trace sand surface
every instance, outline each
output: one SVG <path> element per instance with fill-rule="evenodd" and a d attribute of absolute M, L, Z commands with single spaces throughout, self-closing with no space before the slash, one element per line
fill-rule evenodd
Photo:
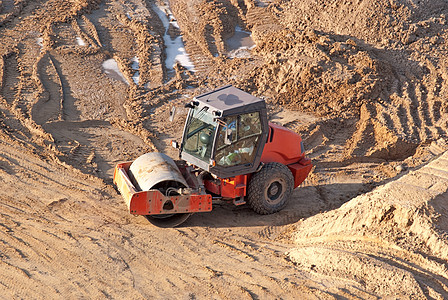
<path fill-rule="evenodd" d="M 395 0 L 318 1 L 202 0 L 105 0 L 0 0 L 0 233 L 0 298 L 11 299 L 316 299 L 375 299 L 379 297 L 448 299 L 448 193 L 448 158 L 447 153 L 448 97 L 448 3 L 443 0 L 421 1 Z M 193 96 L 229 83 L 267 100 L 270 120 L 302 135 L 308 155 L 315 166 L 306 181 L 294 192 L 287 207 L 279 213 L 261 217 L 245 206 L 217 201 L 211 213 L 195 214 L 177 229 L 162 229 L 152 226 L 145 218 L 131 216 L 112 183 L 113 169 L 117 162 L 132 160 L 147 152 L 160 151 L 176 158 L 177 152 L 170 145 L 171 139 L 180 139 L 186 110 L 182 108 Z M 173 123 L 167 122 L 171 106 L 180 107 Z"/>

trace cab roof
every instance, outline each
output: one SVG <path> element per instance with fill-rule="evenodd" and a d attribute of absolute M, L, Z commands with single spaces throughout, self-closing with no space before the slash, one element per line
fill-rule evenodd
<path fill-rule="evenodd" d="M 212 112 L 220 112 L 222 117 L 229 115 L 241 114 L 242 113 L 261 110 L 266 108 L 265 101 L 241 90 L 231 85 L 227 85 L 207 93 L 205 93 L 195 97 L 194 100 L 199 101 L 199 107 L 201 108 L 206 106 L 210 108 Z"/>

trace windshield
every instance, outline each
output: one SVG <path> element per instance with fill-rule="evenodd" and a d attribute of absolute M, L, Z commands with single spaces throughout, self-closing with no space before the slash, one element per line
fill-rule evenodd
<path fill-rule="evenodd" d="M 181 150 L 202 160 L 208 164 L 210 160 L 213 142 L 215 130 L 217 125 L 213 115 L 209 113 L 207 107 L 200 108 L 196 107 L 190 110 L 186 125 L 184 138 Z"/>

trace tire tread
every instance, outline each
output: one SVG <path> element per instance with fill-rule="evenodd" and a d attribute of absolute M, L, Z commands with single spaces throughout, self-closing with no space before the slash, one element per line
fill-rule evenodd
<path fill-rule="evenodd" d="M 294 179 L 292 174 L 288 167 L 280 163 L 274 162 L 266 163 L 259 172 L 253 174 L 248 186 L 248 192 L 247 201 L 249 205 L 256 213 L 264 215 L 271 214 L 279 211 L 285 207 L 287 203 L 293 189 L 293 185 Z M 265 199 L 261 199 L 264 195 L 264 189 L 268 187 L 264 184 L 272 179 L 272 176 L 277 176 L 281 175 L 285 175 L 288 183 L 289 181 L 289 190 L 285 191 L 286 195 L 285 194 L 286 200 L 274 206 L 270 206 Z"/>

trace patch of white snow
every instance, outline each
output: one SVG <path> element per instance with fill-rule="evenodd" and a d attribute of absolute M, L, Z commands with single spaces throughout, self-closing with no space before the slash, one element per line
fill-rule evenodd
<path fill-rule="evenodd" d="M 132 77 L 133 80 L 136 85 L 140 84 L 139 83 L 140 76 L 139 75 L 139 71 L 137 71 L 137 73 L 136 71 Z"/>
<path fill-rule="evenodd" d="M 242 58 L 243 57 L 251 57 L 250 50 L 256 46 L 253 40 L 250 32 L 242 30 L 243 29 L 236 25 L 234 35 L 226 40 L 227 47 L 229 51 L 227 56 L 233 58 L 238 57 Z"/>
<path fill-rule="evenodd" d="M 123 82 L 129 85 L 129 83 L 121 72 L 115 59 L 112 58 L 105 61 L 104 61 L 102 65 L 105 73 L 110 77 L 116 80 L 122 81 Z"/>
<path fill-rule="evenodd" d="M 153 9 L 159 17 L 163 24 L 165 28 L 164 41 L 166 48 L 166 54 L 165 67 L 172 70 L 177 61 L 184 67 L 188 70 L 194 71 L 194 65 L 190 59 L 189 56 L 184 47 L 182 36 L 178 36 L 173 39 L 171 37 L 168 33 L 168 29 L 170 24 L 175 27 L 179 28 L 178 24 L 173 15 L 168 5 L 160 5 L 154 4 Z"/>
<path fill-rule="evenodd" d="M 138 57 L 134 57 L 131 61 L 132 61 L 132 66 L 131 66 L 133 70 L 139 70 L 139 59 Z"/>
<path fill-rule="evenodd" d="M 86 46 L 85 42 L 84 41 L 81 37 L 76 37 L 76 41 L 79 46 Z"/>
<path fill-rule="evenodd" d="M 139 83 L 139 65 L 139 61 L 138 57 L 135 57 L 131 60 L 132 62 L 131 68 L 136 71 L 132 77 L 133 80 L 136 85 L 140 84 Z"/>

